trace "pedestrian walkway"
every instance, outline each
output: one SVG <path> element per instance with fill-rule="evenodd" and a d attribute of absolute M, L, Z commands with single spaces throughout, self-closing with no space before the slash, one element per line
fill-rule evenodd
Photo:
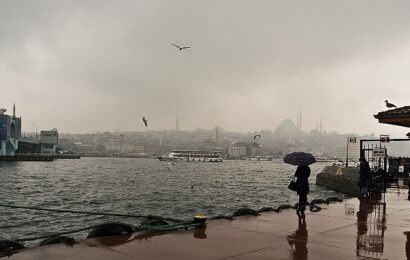
<path fill-rule="evenodd" d="M 388 192 L 384 197 L 361 200 L 355 198 L 346 200 L 341 203 L 321 204 L 322 210 L 318 212 L 306 212 L 305 220 L 298 218 L 294 210 L 286 210 L 279 213 L 265 213 L 257 217 L 251 216 L 239 217 L 235 220 L 217 220 L 209 221 L 206 229 L 198 229 L 165 233 L 136 233 L 130 238 L 112 237 L 86 240 L 73 246 L 53 245 L 25 250 L 12 256 L 11 260 L 26 259 L 182 259 L 315 259 L 410 259 L 410 203 L 407 199 L 407 190 L 396 190 Z"/>

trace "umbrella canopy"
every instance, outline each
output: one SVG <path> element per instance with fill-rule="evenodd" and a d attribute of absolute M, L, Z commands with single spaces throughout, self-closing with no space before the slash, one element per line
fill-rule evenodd
<path fill-rule="evenodd" d="M 289 154 L 288 154 L 283 158 L 284 162 L 289 164 L 298 166 L 303 165 L 307 166 L 316 162 L 316 160 L 313 155 L 309 153 L 299 152 L 294 152 Z"/>

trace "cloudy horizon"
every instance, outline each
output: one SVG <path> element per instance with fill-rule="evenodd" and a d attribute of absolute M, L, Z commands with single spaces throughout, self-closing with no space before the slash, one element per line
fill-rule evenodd
<path fill-rule="evenodd" d="M 252 132 L 267 129 L 273 130 L 287 117 L 295 122 L 298 111 L 303 111 L 303 131 L 316 128 L 318 120 L 323 120 L 325 130 L 329 132 L 368 134 L 390 134 L 402 138 L 409 129 L 381 124 L 372 116 L 385 109 L 384 102 L 385 98 L 398 106 L 408 105 L 410 52 L 410 18 L 408 1 L 221 1 L 164 1 L 121 1 L 116 3 L 107 1 L 0 1 L 0 106 L 11 111 L 15 101 L 18 116 L 23 118 L 23 132 L 34 132 L 34 123 L 40 129 L 56 128 L 63 133 L 75 133 L 105 131 L 134 131 L 174 129 L 178 113 L 182 130 L 210 129 L 217 125 L 229 131 Z M 180 52 L 173 44 L 192 47 Z M 143 126 L 142 115 L 148 119 L 148 127 Z"/>

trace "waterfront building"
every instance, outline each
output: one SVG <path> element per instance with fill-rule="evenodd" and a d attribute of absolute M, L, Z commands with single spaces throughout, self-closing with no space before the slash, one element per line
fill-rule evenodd
<path fill-rule="evenodd" d="M 57 129 L 52 129 L 54 130 L 44 131 L 44 130 L 40 132 L 40 149 L 41 153 L 46 154 L 51 154 L 55 155 L 56 153 L 56 149 L 58 145 L 58 133 Z"/>
<path fill-rule="evenodd" d="M 160 141 L 150 141 L 152 142 L 145 143 L 143 144 L 144 148 L 144 152 L 147 154 L 154 155 L 160 155 L 161 151 L 161 146 Z"/>
<path fill-rule="evenodd" d="M 0 109 L 0 156 L 13 156 L 18 148 L 18 140 L 21 136 L 21 117 L 18 118 L 15 113 L 15 105 L 13 105 L 13 116 L 5 115 L 6 109 Z"/>
<path fill-rule="evenodd" d="M 229 147 L 228 148 L 228 155 L 230 156 L 239 157 L 246 156 L 246 146 L 231 146 Z"/>

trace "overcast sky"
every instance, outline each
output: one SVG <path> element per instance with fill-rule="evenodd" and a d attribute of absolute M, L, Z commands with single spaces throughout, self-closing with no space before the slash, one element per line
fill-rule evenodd
<path fill-rule="evenodd" d="M 383 101 L 387 99 L 399 106 L 410 105 L 410 1 L 270 1 L 208 1 L 152 1 L 0 1 L 0 106 L 11 111 L 15 101 L 18 115 L 23 117 L 23 131 L 34 131 L 33 122 L 41 129 L 57 128 L 61 132 L 129 131 L 144 130 L 142 115 L 147 117 L 150 130 L 175 129 L 175 118 L 179 112 L 181 129 L 211 128 L 218 125 L 228 130 L 244 132 L 275 128 L 283 120 L 290 117 L 295 123 L 298 110 L 303 112 L 302 130 L 310 132 L 321 118 L 326 131 L 385 134 L 401 137 L 410 129 L 378 124 L 373 115 L 385 109 Z M 170 43 L 193 48 L 180 51 Z"/>

